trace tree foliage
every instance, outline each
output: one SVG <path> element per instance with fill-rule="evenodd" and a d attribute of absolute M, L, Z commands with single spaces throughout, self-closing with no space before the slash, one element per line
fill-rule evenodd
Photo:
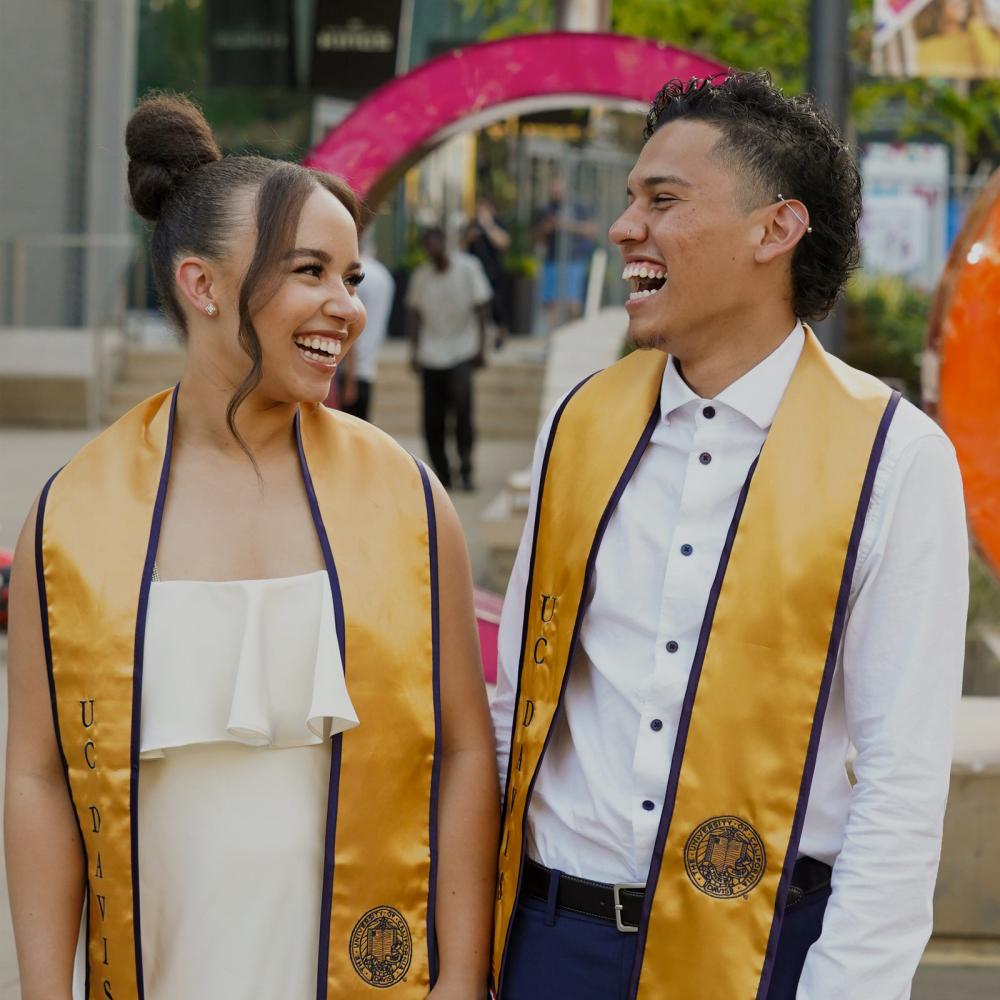
<path fill-rule="evenodd" d="M 224 150 L 228 152 L 261 152 L 272 156 L 298 159 L 307 147 L 310 123 L 309 95 L 304 92 L 278 88 L 213 86 L 210 79 L 207 49 L 207 4 L 198 0 L 142 0 L 139 6 L 137 93 L 141 95 L 153 89 L 177 91 L 190 95 L 202 108 Z"/>
<path fill-rule="evenodd" d="M 776 83 L 793 93 L 805 90 L 809 42 L 809 0 L 640 0 L 612 0 L 612 29 L 619 33 L 653 39 L 693 50 L 739 69 L 769 69 Z M 851 0 L 850 37 L 853 123 L 858 130 L 890 132 L 902 139 L 916 138 L 937 139 L 948 143 L 963 142 L 974 164 L 978 158 L 993 160 L 1000 146 L 1000 81 L 980 81 L 967 88 L 955 88 L 953 81 L 924 79 L 903 80 L 873 77 L 868 70 L 873 23 L 873 0 Z M 467 11 L 477 10 L 492 23 L 488 38 L 552 30 L 555 16 L 554 0 L 462 0 Z"/>
<path fill-rule="evenodd" d="M 612 6 L 612 28 L 619 33 L 660 40 L 699 52 L 735 68 L 752 69 L 767 68 L 781 85 L 796 91 L 805 86 L 805 66 L 808 53 L 807 6 L 802 0 L 758 0 L 754 2 L 735 4 L 726 0 L 684 0 L 665 3 L 661 0 L 628 0 Z"/>
<path fill-rule="evenodd" d="M 804 69 L 807 52 L 807 0 L 752 0 L 736 4 L 722 0 L 615 0 L 612 5 L 612 30 L 618 33 L 662 41 L 692 50 L 739 68 L 768 68 L 779 83 L 797 89 L 804 87 Z M 463 0 L 467 13 L 477 10 L 492 22 L 487 37 L 492 38 L 551 30 L 555 19 L 555 0 Z"/>

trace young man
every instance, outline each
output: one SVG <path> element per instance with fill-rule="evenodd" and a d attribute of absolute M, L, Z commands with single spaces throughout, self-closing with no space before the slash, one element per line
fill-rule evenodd
<path fill-rule="evenodd" d="M 500 626 L 501 673 L 494 711 L 501 776 L 507 774 L 496 914 L 494 978 L 501 1000 L 638 998 L 644 1000 L 903 1000 L 931 928 L 931 904 L 948 783 L 953 721 L 960 692 L 967 596 L 967 543 L 961 484 L 953 448 L 933 422 L 878 381 L 828 356 L 802 321 L 827 314 L 857 258 L 860 179 L 849 148 L 808 99 L 783 97 L 764 74 L 739 74 L 720 82 L 670 83 L 649 112 L 646 144 L 629 179 L 629 204 L 609 233 L 624 256 L 631 340 L 638 350 L 567 395 L 544 426 L 536 451 L 531 506 Z M 845 768 L 853 744 L 854 787 Z"/>
<path fill-rule="evenodd" d="M 488 305 L 493 293 L 479 260 L 467 253 L 448 253 L 444 230 L 434 227 L 424 231 L 422 244 L 428 258 L 413 271 L 406 293 L 407 318 L 411 347 L 411 367 L 422 376 L 423 418 L 424 432 L 431 463 L 445 488 L 451 488 L 451 470 L 446 447 L 446 426 L 449 417 L 454 417 L 461 489 L 473 491 L 473 372 L 484 365 Z"/>

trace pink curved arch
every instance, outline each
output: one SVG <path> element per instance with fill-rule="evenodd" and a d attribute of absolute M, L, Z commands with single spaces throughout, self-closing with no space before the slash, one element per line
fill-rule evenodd
<path fill-rule="evenodd" d="M 663 83 L 672 78 L 709 77 L 728 72 L 722 64 L 676 47 L 623 35 L 562 32 L 521 36 L 472 45 L 423 64 L 408 74 L 388 82 L 358 104 L 306 157 L 305 165 L 343 176 L 360 196 L 368 199 L 386 178 L 459 123 L 495 111 L 494 120 L 502 116 L 504 107 L 535 98 L 573 98 L 565 104 L 585 104 L 587 99 L 648 104 Z"/>

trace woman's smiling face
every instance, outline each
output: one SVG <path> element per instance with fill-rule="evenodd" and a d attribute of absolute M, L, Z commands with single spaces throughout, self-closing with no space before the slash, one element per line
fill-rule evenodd
<path fill-rule="evenodd" d="M 321 402 L 327 397 L 337 366 L 364 328 L 366 312 L 356 290 L 363 277 L 356 222 L 341 201 L 328 190 L 317 185 L 304 200 L 292 247 L 263 281 L 262 303 L 251 310 L 252 320 L 260 343 L 262 375 L 254 394 L 262 403 Z M 248 371 L 248 359 L 238 340 L 239 292 L 256 248 L 257 234 L 252 224 L 234 238 L 229 258 L 219 269 L 219 292 L 226 305 L 223 311 L 230 334 L 220 346 L 226 356 L 221 365 L 237 386 Z M 248 217 L 253 218 L 252 204 L 248 206 Z"/>

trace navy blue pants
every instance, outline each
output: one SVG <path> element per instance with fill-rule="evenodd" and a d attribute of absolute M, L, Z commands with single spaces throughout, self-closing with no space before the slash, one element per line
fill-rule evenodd
<path fill-rule="evenodd" d="M 550 906 L 539 900 L 522 896 L 514 921 L 501 1000 L 623 1000 L 627 997 L 638 935 L 622 933 L 610 922 Z M 809 948 L 818 939 L 830 890 L 826 889 L 805 898 L 785 912 L 775 965 L 766 1000 L 794 1000 L 801 971 Z M 695 1000 L 688 996 L 676 1000 Z"/>

